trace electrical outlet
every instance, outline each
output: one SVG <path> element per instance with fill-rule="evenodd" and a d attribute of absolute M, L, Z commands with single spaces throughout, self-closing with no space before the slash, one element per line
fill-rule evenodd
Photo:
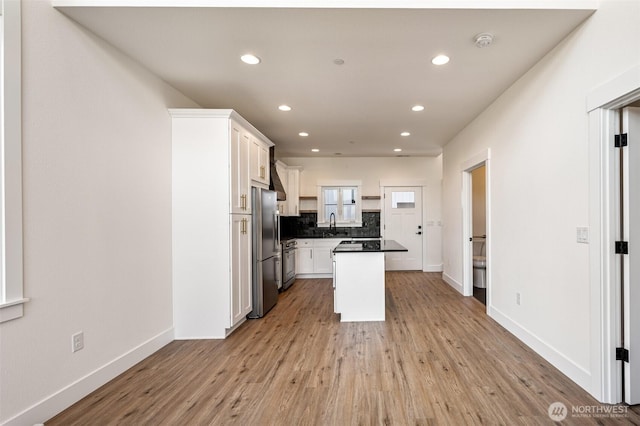
<path fill-rule="evenodd" d="M 586 227 L 579 227 L 577 228 L 576 229 L 576 239 L 578 243 L 588 244 L 589 242 L 589 235 L 588 228 Z"/>
<path fill-rule="evenodd" d="M 521 304 L 521 295 L 518 291 L 516 294 L 516 304 L 519 305 Z"/>
<path fill-rule="evenodd" d="M 82 331 L 72 335 L 72 352 L 76 352 L 84 348 L 84 335 Z"/>

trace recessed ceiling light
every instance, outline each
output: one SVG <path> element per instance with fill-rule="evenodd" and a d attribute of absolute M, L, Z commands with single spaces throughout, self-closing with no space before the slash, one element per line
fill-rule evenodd
<path fill-rule="evenodd" d="M 315 148 L 311 149 L 312 152 L 319 152 L 319 149 Z"/>
<path fill-rule="evenodd" d="M 435 65 L 443 65 L 449 62 L 450 60 L 450 58 L 448 56 L 444 55 L 438 55 L 432 59 L 432 63 Z"/>
<path fill-rule="evenodd" d="M 308 137 L 309 135 L 309 133 L 305 132 L 301 132 L 300 131 L 299 136 L 304 137 Z"/>
<path fill-rule="evenodd" d="M 281 111 L 290 111 L 293 109 L 290 106 L 286 105 L 281 105 L 277 108 Z"/>
<path fill-rule="evenodd" d="M 403 150 L 400 148 L 396 148 L 392 151 L 396 152 L 400 152 Z"/>
<path fill-rule="evenodd" d="M 262 61 L 261 60 L 260 58 L 252 54 L 245 54 L 241 56 L 241 60 L 245 63 L 247 64 L 254 65 L 258 64 Z"/>
<path fill-rule="evenodd" d="M 420 105 L 416 105 L 411 108 L 413 112 L 414 111 L 416 112 L 423 111 L 425 109 L 424 106 Z"/>
<path fill-rule="evenodd" d="M 404 137 L 409 136 L 410 136 L 410 132 L 405 132 L 407 131 L 403 132 L 400 134 L 400 135 Z"/>

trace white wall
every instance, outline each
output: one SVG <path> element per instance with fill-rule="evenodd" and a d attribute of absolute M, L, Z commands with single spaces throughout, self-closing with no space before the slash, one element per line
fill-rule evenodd
<path fill-rule="evenodd" d="M 23 109 L 24 255 L 25 296 L 32 299 L 25 306 L 25 317 L 0 325 L 0 423 L 31 424 L 43 421 L 134 362 L 172 339 L 171 270 L 171 135 L 167 106 L 191 107 L 196 105 L 52 8 L 47 0 L 26 0 L 22 2 L 23 24 Z M 85 333 L 85 350 L 71 354 L 71 334 L 81 330 Z"/>
<path fill-rule="evenodd" d="M 424 203 L 425 239 L 423 269 L 431 271 L 442 271 L 441 216 L 442 155 L 435 157 L 389 157 L 385 158 L 371 157 L 347 158 L 324 157 L 314 158 L 282 158 L 283 162 L 290 166 L 302 166 L 303 170 L 300 176 L 300 196 L 317 196 L 317 182 L 324 180 L 362 180 L 362 191 L 364 196 L 380 195 L 380 185 L 381 181 L 401 184 L 407 182 L 423 181 L 426 185 L 423 196 Z M 364 208 L 380 208 L 380 203 L 363 202 Z"/>
<path fill-rule="evenodd" d="M 437 157 L 363 157 L 356 158 L 340 157 L 322 157 L 314 158 L 310 157 L 286 158 L 281 160 L 290 166 L 303 166 L 303 171 L 300 178 L 300 196 L 317 196 L 316 184 L 320 180 L 336 179 L 351 180 L 363 180 L 363 195 L 380 195 L 380 180 L 426 180 L 429 184 L 439 186 L 441 178 L 442 166 L 441 156 Z"/>
<path fill-rule="evenodd" d="M 597 197 L 597 188 L 589 188 L 588 147 L 586 96 L 594 88 L 640 63 L 640 2 L 605 0 L 594 15 L 537 64 L 444 148 L 443 214 L 444 220 L 444 277 L 453 283 L 461 283 L 462 273 L 461 163 L 487 148 L 491 149 L 489 190 L 491 195 L 489 273 L 490 314 L 596 397 L 600 391 L 591 387 L 591 345 L 590 313 L 589 286 L 589 245 L 576 243 L 576 227 L 588 225 L 589 197 Z M 516 292 L 521 293 L 521 305 L 516 304 Z"/>

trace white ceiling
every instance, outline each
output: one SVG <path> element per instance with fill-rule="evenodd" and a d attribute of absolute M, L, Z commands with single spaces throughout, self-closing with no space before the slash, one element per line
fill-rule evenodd
<path fill-rule="evenodd" d="M 574 2 L 572 9 L 449 9 L 427 8 L 399 9 L 387 8 L 147 7 L 95 7 L 106 2 L 74 0 L 54 1 L 57 8 L 138 61 L 154 73 L 205 108 L 233 108 L 276 144 L 278 157 L 305 156 L 414 156 L 439 155 L 443 146 L 496 98 L 594 11 L 593 2 Z M 493 44 L 483 50 L 474 46 L 474 35 L 489 31 L 495 38 Z M 259 65 L 249 66 L 240 61 L 240 56 L 249 51 L 263 59 Z M 439 68 L 431 63 L 431 57 L 445 52 L 452 60 Z M 561 8 L 564 2 L 530 2 Z M 282 104 L 291 105 L 292 111 L 283 113 L 276 108 Z M 424 112 L 412 112 L 411 107 L 416 104 L 425 105 Z M 311 135 L 303 139 L 297 134 L 304 130 Z M 409 137 L 399 136 L 402 131 L 411 132 Z M 333 64 L 339 58 L 344 60 L 344 65 Z M 312 153 L 310 148 L 320 148 L 320 153 Z M 402 153 L 393 152 L 393 148 L 402 148 Z"/>

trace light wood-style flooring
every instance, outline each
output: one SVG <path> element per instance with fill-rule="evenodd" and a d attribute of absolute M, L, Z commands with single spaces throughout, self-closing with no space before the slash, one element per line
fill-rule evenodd
<path fill-rule="evenodd" d="M 570 413 L 573 406 L 601 406 L 593 398 L 487 316 L 484 305 L 472 297 L 464 298 L 443 282 L 437 273 L 387 272 L 386 322 L 358 323 L 341 323 L 333 308 L 331 279 L 299 280 L 281 296 L 277 304 L 264 319 L 247 321 L 226 340 L 206 341 L 175 341 L 49 421 L 47 425 L 447 425 L 480 424 L 522 425 L 555 424 L 548 415 L 549 404 L 558 401 L 564 403 Z M 569 417 L 561 424 L 640 424 L 640 414 L 630 409 L 623 418 Z"/>

